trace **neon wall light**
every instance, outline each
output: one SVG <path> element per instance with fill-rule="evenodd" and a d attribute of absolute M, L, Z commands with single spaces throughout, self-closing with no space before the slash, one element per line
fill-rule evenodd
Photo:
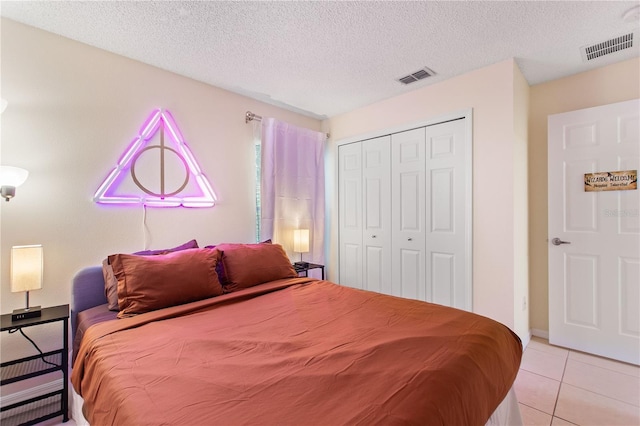
<path fill-rule="evenodd" d="M 184 141 L 183 137 L 172 116 L 167 110 L 158 109 L 153 111 L 143 125 L 140 131 L 120 158 L 116 166 L 99 187 L 93 198 L 95 202 L 105 204 L 143 204 L 148 206 L 167 207 L 214 207 L 217 198 L 207 178 L 203 173 L 192 153 Z M 159 163 L 160 189 L 155 191 L 148 188 L 136 175 L 136 163 L 144 153 L 154 149 L 159 149 L 160 165 Z M 176 188 L 165 188 L 165 166 L 164 161 L 166 155 L 177 156 L 185 168 L 185 180 Z M 119 190 L 123 182 L 129 175 L 142 195 L 121 194 Z M 160 145 L 151 145 L 152 141 L 158 134 L 160 141 Z M 194 184 L 189 188 L 188 195 L 183 195 L 190 180 Z"/>

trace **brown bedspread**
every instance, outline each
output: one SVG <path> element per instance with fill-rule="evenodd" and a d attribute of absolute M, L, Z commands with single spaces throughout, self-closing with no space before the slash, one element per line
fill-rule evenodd
<path fill-rule="evenodd" d="M 522 352 L 519 338 L 506 327 L 485 317 L 447 307 L 352 289 L 327 282 L 301 278 L 275 281 L 235 293 L 133 317 L 96 324 L 86 331 L 72 374 L 73 385 L 85 400 L 84 414 L 92 425 L 219 425 L 252 424 L 268 425 L 411 424 L 483 425 L 510 389 L 518 370 Z"/>

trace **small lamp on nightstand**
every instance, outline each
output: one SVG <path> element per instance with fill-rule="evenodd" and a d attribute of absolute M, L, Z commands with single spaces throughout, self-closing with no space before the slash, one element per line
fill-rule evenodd
<path fill-rule="evenodd" d="M 42 245 L 27 245 L 25 246 L 13 246 L 11 252 L 11 292 L 26 292 L 26 308 L 14 310 L 12 314 L 12 321 L 37 317 L 41 316 L 41 306 L 29 307 L 29 291 L 41 289 L 43 280 L 43 249 Z"/>
<path fill-rule="evenodd" d="M 309 252 L 309 229 L 295 229 L 293 235 L 293 247 L 294 245 L 293 251 L 301 254 L 301 262 L 295 262 L 295 265 L 304 267 L 308 266 L 308 262 L 302 262 L 302 253 L 306 253 Z"/>

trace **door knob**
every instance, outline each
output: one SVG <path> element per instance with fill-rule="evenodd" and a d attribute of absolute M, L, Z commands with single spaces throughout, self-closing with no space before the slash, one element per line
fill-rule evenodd
<path fill-rule="evenodd" d="M 557 238 L 553 238 L 551 241 L 552 244 L 558 246 L 558 245 L 567 244 L 571 244 L 571 242 L 560 240 L 562 239 L 555 237 Z"/>
<path fill-rule="evenodd" d="M 412 238 L 408 238 L 407 241 L 412 241 L 413 239 Z"/>
<path fill-rule="evenodd" d="M 376 238 L 376 235 L 372 235 L 371 238 Z"/>

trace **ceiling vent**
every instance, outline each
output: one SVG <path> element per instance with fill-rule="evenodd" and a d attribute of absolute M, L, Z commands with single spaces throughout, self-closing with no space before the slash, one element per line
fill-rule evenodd
<path fill-rule="evenodd" d="M 406 76 L 402 77 L 396 80 L 406 85 L 435 75 L 436 73 L 430 69 L 426 67 Z"/>
<path fill-rule="evenodd" d="M 583 61 L 586 62 L 596 59 L 600 57 L 626 49 L 633 47 L 634 32 L 627 34 L 602 42 L 589 46 L 583 46 L 581 50 Z"/>

